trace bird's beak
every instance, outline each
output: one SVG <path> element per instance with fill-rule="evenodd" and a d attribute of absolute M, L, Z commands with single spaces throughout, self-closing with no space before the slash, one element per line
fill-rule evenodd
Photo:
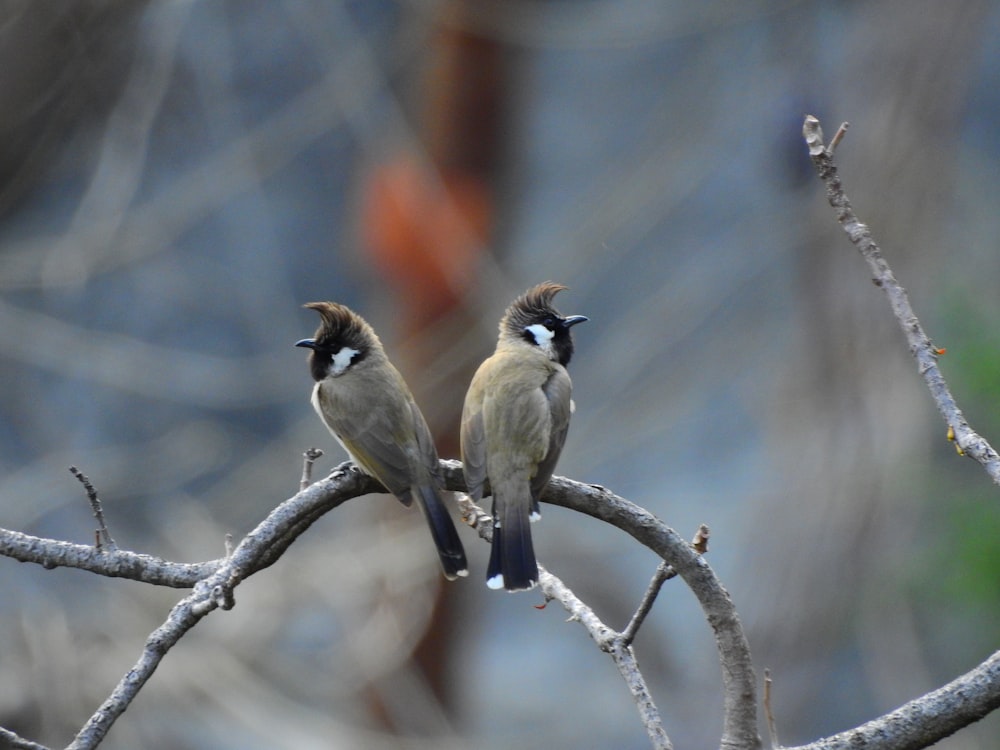
<path fill-rule="evenodd" d="M 303 339 L 295 343 L 295 347 L 304 347 L 312 349 L 315 349 L 316 345 L 315 339 L 307 338 L 308 339 Z"/>
<path fill-rule="evenodd" d="M 574 316 L 569 316 L 562 321 L 562 326 L 565 328 L 569 328 L 579 323 L 585 322 L 589 320 L 586 316 L 580 315 L 572 315 Z"/>

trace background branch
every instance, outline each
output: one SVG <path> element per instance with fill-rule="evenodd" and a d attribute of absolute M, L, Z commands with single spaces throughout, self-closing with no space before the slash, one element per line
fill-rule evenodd
<path fill-rule="evenodd" d="M 937 364 L 938 352 L 924 331 L 910 304 L 905 289 L 899 284 L 868 227 L 858 219 L 840 181 L 832 149 L 825 146 L 819 119 L 810 115 L 804 119 L 803 135 L 817 173 L 826 186 L 828 200 L 836 212 L 838 220 L 873 272 L 875 284 L 884 291 L 918 365 L 918 369 L 940 411 L 949 425 L 948 435 L 962 452 L 980 463 L 996 484 L 1000 482 L 1000 458 L 988 442 L 970 428 L 952 395 Z M 803 746 L 797 750 L 836 750 L 863 747 L 869 750 L 912 750 L 926 747 L 982 718 L 1000 706 L 1000 653 L 996 653 L 978 667 L 948 684 L 858 728 Z M 838 141 L 843 138 L 845 127 L 838 129 Z"/>
<path fill-rule="evenodd" d="M 918 369 L 949 428 L 948 435 L 962 452 L 981 464 L 995 483 L 1000 484 L 1000 456 L 985 439 L 972 430 L 958 406 L 938 366 L 938 351 L 925 332 L 911 306 L 905 289 L 899 284 L 868 227 L 858 219 L 840 181 L 832 150 L 824 145 L 822 128 L 817 118 L 809 115 L 804 120 L 803 133 L 811 158 L 820 178 L 826 186 L 828 200 L 836 212 L 837 219 L 872 271 L 874 284 L 884 291 L 916 361 Z M 845 132 L 842 127 L 837 134 L 841 136 Z"/>

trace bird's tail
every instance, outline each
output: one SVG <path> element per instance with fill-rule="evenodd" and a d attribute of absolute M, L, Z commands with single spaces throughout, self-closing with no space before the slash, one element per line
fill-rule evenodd
<path fill-rule="evenodd" d="M 413 488 L 412 493 L 417 499 L 425 517 L 439 555 L 445 577 L 450 580 L 468 575 L 467 561 L 464 549 L 454 524 L 436 488 L 429 484 Z"/>
<path fill-rule="evenodd" d="M 530 493 L 525 486 L 524 502 L 494 499 L 493 513 L 494 523 L 491 553 L 487 571 L 487 586 L 494 589 L 504 588 L 509 591 L 530 590 L 538 583 L 538 569 L 533 547 L 530 526 Z"/>

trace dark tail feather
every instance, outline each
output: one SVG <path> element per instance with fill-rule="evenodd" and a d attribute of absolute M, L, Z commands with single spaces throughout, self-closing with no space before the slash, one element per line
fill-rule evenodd
<path fill-rule="evenodd" d="M 498 503 L 494 500 L 494 523 L 492 547 L 487 572 L 487 585 L 494 589 L 504 588 L 509 591 L 529 590 L 538 583 L 538 570 L 532 542 L 529 518 L 530 504 L 513 502 Z"/>
<path fill-rule="evenodd" d="M 414 495 L 416 495 L 427 522 L 440 559 L 445 577 L 449 580 L 468 575 L 468 569 L 466 556 L 455 526 L 437 490 L 430 486 L 415 488 Z"/>

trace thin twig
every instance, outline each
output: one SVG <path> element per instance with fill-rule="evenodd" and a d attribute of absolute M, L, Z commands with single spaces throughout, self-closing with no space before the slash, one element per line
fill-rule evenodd
<path fill-rule="evenodd" d="M 625 629 L 621 632 L 621 638 L 626 645 L 632 645 L 638 631 L 651 610 L 662 586 L 665 582 L 677 576 L 677 572 L 666 563 L 661 561 L 640 603 Z M 692 540 L 691 547 L 701 555 L 707 554 L 710 531 L 707 525 L 701 524 Z"/>
<path fill-rule="evenodd" d="M 837 219 L 872 271 L 874 284 L 884 291 L 916 361 L 918 369 L 948 427 L 948 435 L 953 437 L 959 453 L 969 456 L 981 464 L 995 483 L 1000 484 L 1000 456 L 985 439 L 972 430 L 958 406 L 938 366 L 938 358 L 943 350 L 936 348 L 924 331 L 910 304 L 906 291 L 898 282 L 884 257 L 869 228 L 858 219 L 841 183 L 831 149 L 824 147 L 822 127 L 817 119 L 809 114 L 804 121 L 803 134 L 812 160 L 819 176 L 826 186 L 829 203 L 836 211 Z"/>
<path fill-rule="evenodd" d="M 692 540 L 692 546 L 697 553 L 704 556 L 708 551 L 708 544 L 710 536 L 710 528 L 705 524 L 701 524 Z"/>
<path fill-rule="evenodd" d="M 323 451 L 317 448 L 311 447 L 304 452 L 303 457 L 303 466 L 299 489 L 304 490 L 312 484 L 312 472 L 315 462 L 323 455 Z"/>
<path fill-rule="evenodd" d="M 111 536 L 106 523 L 101 503 L 96 490 L 90 481 L 88 477 L 81 473 L 75 466 L 70 466 L 69 470 L 81 483 L 84 487 L 95 518 L 97 520 L 99 527 L 95 546 L 100 550 L 102 538 L 105 547 L 112 551 L 117 551 L 117 545 Z"/>
<path fill-rule="evenodd" d="M 672 750 L 672 744 L 663 727 L 661 717 L 638 665 L 632 647 L 623 641 L 621 635 L 603 623 L 588 605 L 584 603 L 556 576 L 539 565 L 539 584 L 546 599 L 558 601 L 570 615 L 570 619 L 581 623 L 598 647 L 610 655 L 633 697 L 652 746 L 656 750 Z"/>
<path fill-rule="evenodd" d="M 832 139 L 828 148 L 831 153 L 835 150 L 846 134 L 849 124 L 848 122 L 843 122 L 838 129 Z"/>
<path fill-rule="evenodd" d="M 768 730 L 772 748 L 780 748 L 774 715 L 772 708 L 772 677 L 769 669 L 765 668 L 764 673 L 764 697 L 763 701 Z"/>
<path fill-rule="evenodd" d="M 663 584 L 668 580 L 676 576 L 676 572 L 666 563 L 661 561 L 656 570 L 638 607 L 626 627 L 621 634 L 621 639 L 626 646 L 631 646 L 640 628 L 651 609 Z"/>

